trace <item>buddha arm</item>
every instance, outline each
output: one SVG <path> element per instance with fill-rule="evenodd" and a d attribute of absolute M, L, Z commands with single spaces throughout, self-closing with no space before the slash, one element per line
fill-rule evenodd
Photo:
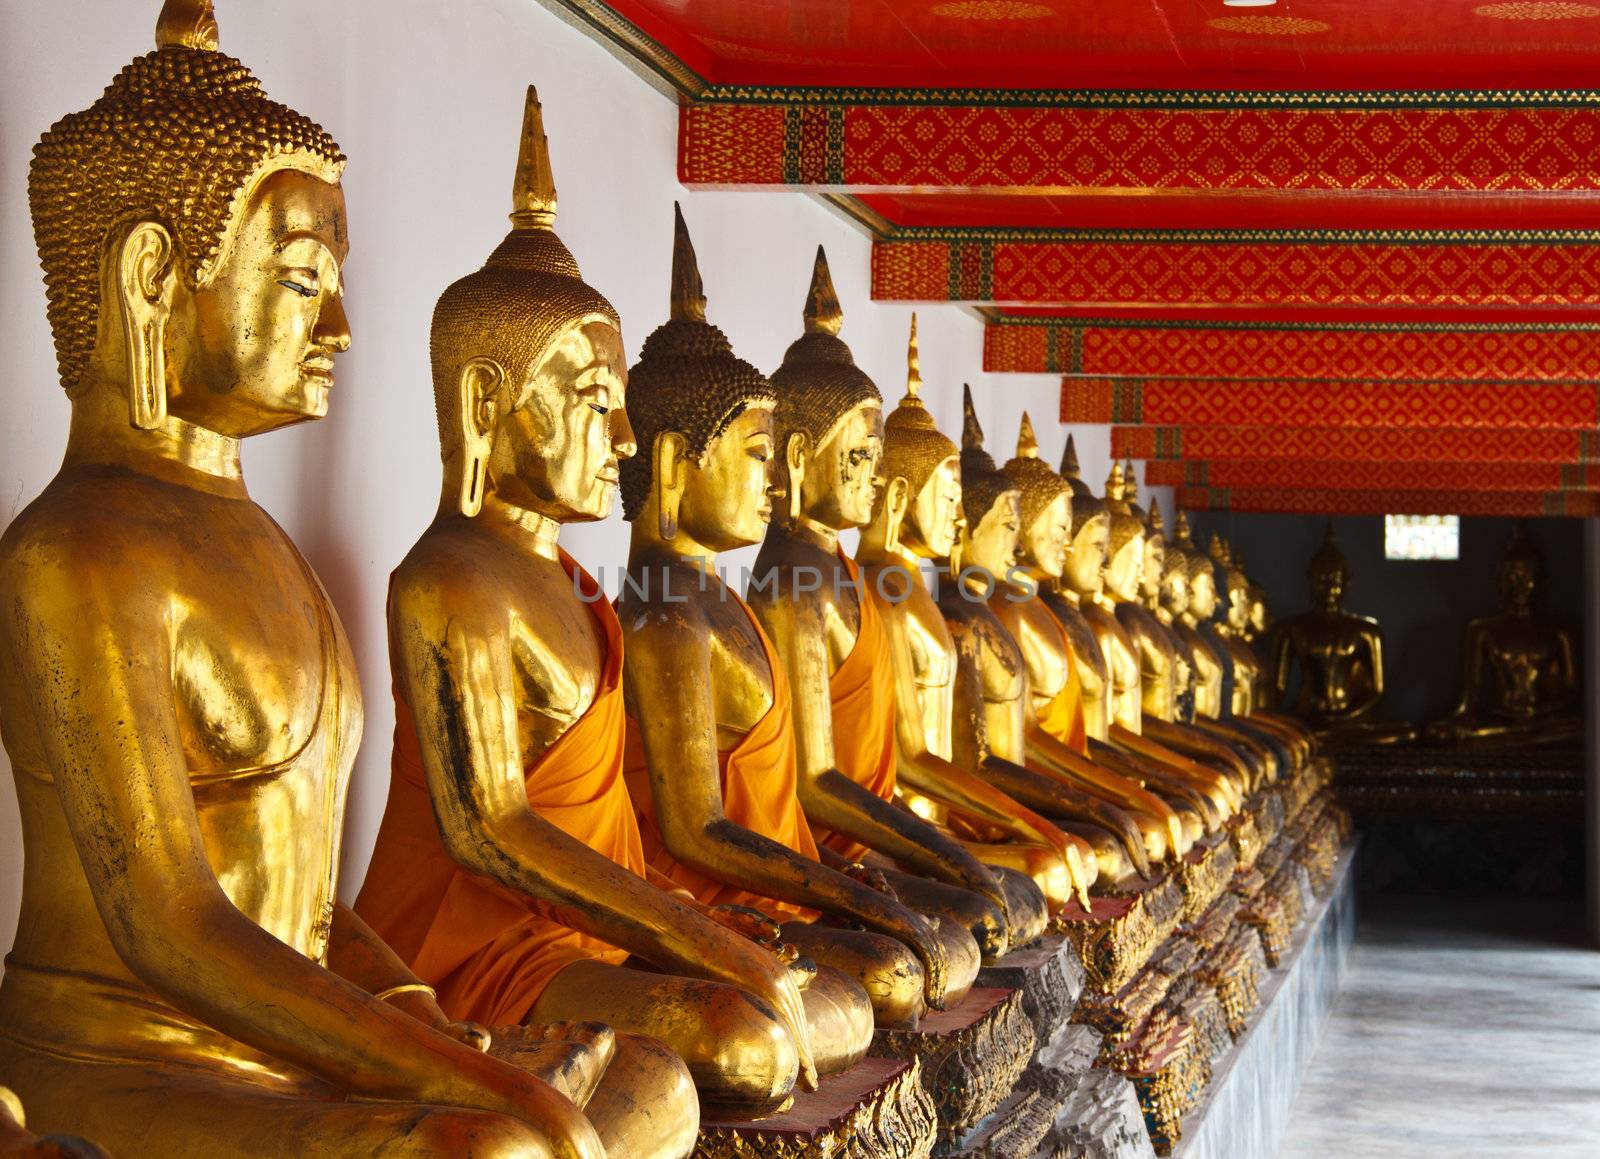
<path fill-rule="evenodd" d="M 888 633 L 895 681 L 897 776 L 903 784 L 975 820 L 979 820 L 1020 841 L 1053 849 L 1066 861 L 1074 840 L 1039 814 L 1031 810 L 971 770 L 982 768 L 982 759 L 975 746 L 967 747 L 968 764 L 946 760 L 928 748 L 919 713 L 914 665 L 908 641 L 902 632 Z"/>
<path fill-rule="evenodd" d="M 691 868 L 757 894 L 842 916 L 905 942 L 925 964 L 929 1005 L 942 1007 L 946 973 L 944 953 L 931 924 L 890 897 L 729 820 L 724 814 L 712 683 L 710 629 L 679 605 L 673 609 L 650 609 L 637 616 L 629 637 L 624 674 L 631 713 L 640 730 L 662 840 L 675 858 Z"/>
<path fill-rule="evenodd" d="M 1456 719 L 1469 719 L 1475 715 L 1475 710 L 1483 686 L 1487 635 L 1481 622 L 1476 620 L 1468 624 L 1463 647 L 1463 675 L 1461 697 L 1452 715 Z"/>
<path fill-rule="evenodd" d="M 536 900 L 555 921 L 641 956 L 663 970 L 732 984 L 759 994 L 785 1018 L 809 1083 L 815 1079 L 803 1000 L 789 970 L 770 954 L 577 840 L 536 814 L 529 804 L 516 713 L 518 699 L 510 641 L 502 623 L 475 624 L 468 618 L 443 612 L 437 595 L 420 586 L 397 585 L 390 612 L 393 668 L 414 714 L 425 775 L 445 848 L 458 864 Z"/>
<path fill-rule="evenodd" d="M 1374 629 L 1362 629 L 1362 638 L 1368 648 L 1372 675 L 1370 693 L 1359 706 L 1353 706 L 1346 718 L 1360 717 L 1378 705 L 1384 693 L 1384 671 L 1381 633 Z"/>
<path fill-rule="evenodd" d="M 828 645 L 820 605 L 813 599 L 795 598 L 754 603 L 753 607 L 786 668 L 792 699 L 798 772 L 798 792 L 807 817 L 816 824 L 849 837 L 911 869 L 980 894 L 1005 913 L 1005 895 L 991 873 L 959 843 L 907 811 L 877 796 L 835 767 Z"/>
<path fill-rule="evenodd" d="M 547 1130 L 556 1155 L 597 1158 L 604 1153 L 593 1129 L 571 1103 L 542 1081 L 445 1036 L 298 953 L 238 911 L 213 873 L 199 824 L 175 707 L 169 609 L 96 584 L 93 564 L 56 567 L 35 561 L 18 583 L 0 582 L 28 612 L 10 648 L 15 673 L 31 694 L 42 746 L 82 868 L 111 943 L 132 974 L 172 1005 L 242 1043 L 300 1067 L 355 1096 L 481 1108 L 514 1115 Z"/>

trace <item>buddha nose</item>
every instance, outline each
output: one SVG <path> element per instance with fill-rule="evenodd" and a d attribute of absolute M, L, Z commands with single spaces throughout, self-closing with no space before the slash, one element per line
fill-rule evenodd
<path fill-rule="evenodd" d="M 634 457 L 638 450 L 636 433 L 632 427 L 625 408 L 617 407 L 610 412 L 612 445 L 614 453 L 618 459 L 628 459 Z"/>
<path fill-rule="evenodd" d="M 349 321 L 340 295 L 333 294 L 326 297 L 325 304 L 319 313 L 313 337 L 317 345 L 334 353 L 344 353 L 349 349 L 351 342 Z"/>

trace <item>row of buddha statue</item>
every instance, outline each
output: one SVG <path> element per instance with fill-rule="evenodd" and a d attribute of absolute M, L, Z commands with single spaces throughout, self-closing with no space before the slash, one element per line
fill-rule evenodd
<path fill-rule="evenodd" d="M 1409 722 L 1385 719 L 1378 713 L 1385 689 L 1383 636 L 1379 621 L 1344 608 L 1351 568 L 1338 544 L 1330 520 L 1322 544 L 1307 566 L 1313 608 L 1274 626 L 1265 638 L 1271 675 L 1265 690 L 1326 738 L 1341 744 L 1407 744 L 1422 741 L 1434 744 L 1504 747 L 1580 743 L 1584 720 L 1578 704 L 1577 636 L 1570 626 L 1542 612 L 1540 596 L 1544 581 L 1544 561 L 1520 520 L 1515 525 L 1497 569 L 1498 611 L 1468 623 L 1463 638 L 1461 692 L 1452 712 L 1420 729 Z M 1221 545 L 1218 561 L 1228 566 L 1227 548 Z"/>
<path fill-rule="evenodd" d="M 1310 759 L 1312 732 L 1261 703 L 1243 573 L 1227 572 L 1228 620 L 1217 626 L 1214 561 L 1180 534 L 1170 543 L 1119 465 L 1100 498 L 1081 481 L 1073 455 L 1052 472 L 1025 418 L 1014 458 L 1000 467 L 986 450 L 969 392 L 959 448 L 922 405 L 913 321 L 908 390 L 891 412 L 840 336 L 843 316 L 820 248 L 798 338 L 770 376 L 743 360 L 713 324 L 684 218 L 676 217 L 669 314 L 627 367 L 618 313 L 562 245 L 540 106 L 529 89 L 508 233 L 482 267 L 445 289 L 433 313 L 430 357 L 443 472 L 436 516 L 391 576 L 386 613 L 396 715 L 388 798 L 370 867 L 353 906 L 336 889 L 345 798 L 363 721 L 361 688 L 340 618 L 310 565 L 244 487 L 242 440 L 327 413 L 336 359 L 350 346 L 341 272 L 348 248 L 339 145 L 317 124 L 269 99 L 245 65 L 221 52 L 209 2 L 166 0 L 154 50 L 127 65 L 92 107 L 56 122 L 36 148 L 28 190 L 71 427 L 61 470 L 0 539 L 0 730 L 14 770 L 26 848 L 21 920 L 0 987 L 0 1076 L 37 1130 L 76 1133 L 121 1156 L 687 1156 L 703 1110 L 759 1117 L 857 1065 L 875 1036 L 961 1002 L 981 970 L 1106 890 L 1153 880 L 1223 832 L 1251 798 Z M 563 525 L 606 518 L 618 493 L 631 530 L 627 580 L 615 607 L 558 541 Z M 742 598 L 718 578 L 718 553 L 760 543 L 760 584 Z M 860 528 L 854 559 L 838 542 Z"/>

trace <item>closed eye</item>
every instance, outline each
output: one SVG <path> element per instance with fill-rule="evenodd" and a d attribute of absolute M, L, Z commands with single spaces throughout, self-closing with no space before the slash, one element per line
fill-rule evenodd
<path fill-rule="evenodd" d="M 305 298 L 313 298 L 317 296 L 319 291 L 313 287 L 309 287 L 288 279 L 279 279 L 277 284 L 300 295 Z"/>
<path fill-rule="evenodd" d="M 609 413 L 609 407 L 596 403 L 589 403 L 590 408 L 600 415 L 605 415 Z"/>

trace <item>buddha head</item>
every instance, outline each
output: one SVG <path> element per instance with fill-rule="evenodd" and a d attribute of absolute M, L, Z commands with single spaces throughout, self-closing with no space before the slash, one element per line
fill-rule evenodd
<path fill-rule="evenodd" d="M 243 63 L 218 51 L 218 30 L 209 0 L 168 0 L 157 23 L 157 49 L 130 62 L 89 109 L 57 120 L 36 146 L 29 176 L 29 199 L 62 384 L 83 420 L 171 432 L 179 422 L 235 439 L 326 414 L 335 356 L 349 347 L 341 274 L 348 243 L 341 179 L 344 156 L 332 138 L 312 121 L 269 98 Z"/>
<path fill-rule="evenodd" d="M 1175 544 L 1165 551 L 1158 595 L 1160 610 L 1168 620 L 1180 619 L 1187 615 L 1190 601 L 1189 592 L 1189 566 L 1188 553 Z"/>
<path fill-rule="evenodd" d="M 601 519 L 610 513 L 617 486 L 619 461 L 635 454 L 634 438 L 625 410 L 626 368 L 618 315 L 605 297 L 582 281 L 576 262 L 553 230 L 557 202 L 537 93 L 529 87 L 513 196 L 512 229 L 482 268 L 449 286 L 434 308 L 431 336 L 431 359 L 445 479 L 444 502 L 473 517 L 487 494 L 561 522 Z"/>
<path fill-rule="evenodd" d="M 963 483 L 957 446 L 940 431 L 920 398 L 921 381 L 915 318 L 913 314 L 908 347 L 908 374 L 906 395 L 884 421 L 884 439 L 880 473 L 885 481 L 875 507 L 871 536 L 891 551 L 905 550 L 924 559 L 947 560 L 955 548 L 961 516 Z"/>
<path fill-rule="evenodd" d="M 773 410 L 777 400 L 772 385 L 755 367 L 736 356 L 722 330 L 706 322 L 706 301 L 690 237 L 680 209 L 676 208 L 670 319 L 649 336 L 629 376 L 631 417 L 641 453 L 621 462 L 621 489 L 625 517 L 635 523 L 635 534 L 657 535 L 662 542 L 679 539 L 682 550 L 707 554 L 753 544 L 763 538 L 773 508 L 769 466 L 774 453 Z"/>
<path fill-rule="evenodd" d="M 1106 506 L 1109 513 L 1109 527 L 1104 589 L 1117 602 L 1138 601 L 1145 563 L 1145 527 L 1143 513 L 1135 509 L 1128 494 L 1128 472 L 1121 463 L 1113 463 L 1106 484 Z"/>
<path fill-rule="evenodd" d="M 1245 639 L 1252 641 L 1264 635 L 1270 627 L 1270 613 L 1265 589 L 1259 584 L 1251 582 L 1248 589 L 1249 611 Z"/>
<path fill-rule="evenodd" d="M 963 516 L 961 561 L 968 565 L 982 569 L 997 581 L 1004 581 L 1015 565 L 1022 532 L 1020 505 L 1021 491 L 1013 479 L 998 468 L 984 446 L 984 434 L 976 414 L 970 385 L 964 385 L 962 450 L 960 454 Z"/>
<path fill-rule="evenodd" d="M 1349 580 L 1348 564 L 1336 541 L 1333 525 L 1330 519 L 1326 525 L 1323 543 L 1309 562 L 1307 575 L 1316 608 L 1325 612 L 1336 612 L 1341 610 L 1344 592 Z"/>
<path fill-rule="evenodd" d="M 1210 554 L 1222 583 L 1222 601 L 1223 625 L 1230 634 L 1242 636 L 1248 631 L 1250 611 L 1249 582 L 1233 553 L 1230 545 L 1219 535 L 1214 535 L 1211 543 Z"/>
<path fill-rule="evenodd" d="M 1206 553 L 1197 549 L 1189 549 L 1185 552 L 1188 575 L 1189 599 L 1189 615 L 1197 623 L 1205 623 L 1210 621 L 1216 613 L 1219 605 L 1219 597 L 1213 561 Z"/>
<path fill-rule="evenodd" d="M 770 377 L 778 401 L 774 413 L 775 433 L 787 479 L 787 508 L 778 516 L 783 522 L 802 517 L 834 531 L 866 525 L 872 518 L 883 439 L 882 396 L 873 381 L 857 367 L 848 346 L 838 337 L 843 318 L 823 249 L 819 245 L 803 315 L 805 332 L 788 349 L 781 365 Z"/>
<path fill-rule="evenodd" d="M 1066 481 L 1039 458 L 1037 441 L 1029 416 L 1023 412 L 1015 456 L 1005 464 L 1004 472 L 1018 489 L 1021 535 L 1018 554 L 1020 566 L 1036 581 L 1060 579 L 1065 568 L 1067 551 L 1071 541 L 1072 493 Z"/>
<path fill-rule="evenodd" d="M 1150 610 L 1155 610 L 1159 604 L 1162 578 L 1165 568 L 1167 554 L 1164 525 L 1159 503 L 1154 500 L 1146 519 L 1145 549 L 1139 587 L 1140 598 Z"/>
<path fill-rule="evenodd" d="M 1500 562 L 1497 573 L 1497 591 L 1502 612 L 1526 617 L 1532 614 L 1536 598 L 1543 576 L 1543 560 L 1538 550 L 1527 535 L 1524 521 L 1517 520 Z"/>
<path fill-rule="evenodd" d="M 1081 478 L 1074 437 L 1069 434 L 1059 473 L 1067 483 L 1072 494 L 1070 539 L 1063 572 L 1063 583 L 1069 590 L 1080 595 L 1093 595 L 1100 592 L 1108 556 L 1111 516 L 1105 501 L 1095 496 Z"/>

